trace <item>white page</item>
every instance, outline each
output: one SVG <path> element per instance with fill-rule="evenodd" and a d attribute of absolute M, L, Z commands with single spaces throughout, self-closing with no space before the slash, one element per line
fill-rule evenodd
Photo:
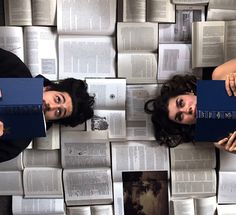
<path fill-rule="evenodd" d="M 124 79 L 86 79 L 86 83 L 88 84 L 88 90 L 89 94 L 94 95 L 95 103 L 95 109 L 107 109 L 111 110 L 112 109 L 116 110 L 125 109 L 126 89 L 126 80 Z"/>
<path fill-rule="evenodd" d="M 60 151 L 58 150 L 38 150 L 32 149 L 30 150 L 25 150 L 23 153 L 23 162 L 25 167 L 59 167 L 61 166 L 60 161 Z"/>
<path fill-rule="evenodd" d="M 90 206 L 82 206 L 78 207 L 79 206 L 75 207 L 67 207 L 67 215 L 91 215 L 91 213 Z"/>
<path fill-rule="evenodd" d="M 123 22 L 145 22 L 146 20 L 146 0 L 123 0 Z"/>
<path fill-rule="evenodd" d="M 81 136 L 81 132 L 63 132 L 61 139 L 61 154 L 62 164 L 63 168 L 85 168 L 106 167 L 110 167 L 110 145 L 107 138 L 106 134 L 104 132 L 104 139 L 101 133 L 99 139 L 95 137 L 99 135 L 98 132 L 96 136 L 93 132 L 83 132 L 83 137 Z"/>
<path fill-rule="evenodd" d="M 115 182 L 113 183 L 114 197 L 114 214 L 117 215 L 124 215 L 124 207 L 123 190 L 123 183 L 121 182 Z"/>
<path fill-rule="evenodd" d="M 115 77 L 115 53 L 114 38 L 108 37 L 102 37 L 96 36 L 92 37 L 72 36 L 59 36 L 59 79 L 71 77 L 79 79 L 83 79 L 86 77 Z"/>
<path fill-rule="evenodd" d="M 91 211 L 92 215 L 113 215 L 113 209 L 112 205 L 98 205 L 96 206 L 91 206 Z"/>
<path fill-rule="evenodd" d="M 226 27 L 225 32 L 225 61 L 227 61 L 236 58 L 236 21 L 227 21 L 225 27 Z M 236 9 L 235 12 L 236 14 Z"/>
<path fill-rule="evenodd" d="M 192 198 L 188 198 L 190 199 L 174 199 L 172 200 L 173 204 L 174 215 L 195 215 L 194 208 L 194 202 Z"/>
<path fill-rule="evenodd" d="M 131 83 L 135 84 L 142 83 L 156 83 L 157 69 L 157 55 L 152 53 L 119 53 L 118 56 L 118 77 L 125 78 L 127 79 L 127 83 Z"/>
<path fill-rule="evenodd" d="M 126 127 L 125 114 L 125 110 L 94 110 L 94 115 L 91 120 L 87 120 L 87 130 L 90 131 L 102 131 L 107 130 L 109 139 L 114 140 L 124 140 L 126 137 Z"/>
<path fill-rule="evenodd" d="M 55 28 L 49 27 L 44 27 L 32 26 L 30 27 L 25 27 L 24 32 L 25 50 L 26 50 L 25 54 L 26 58 L 25 61 L 31 72 L 33 76 L 40 74 L 51 80 L 57 80 L 58 75 L 57 56 L 57 33 Z"/>
<path fill-rule="evenodd" d="M 207 14 L 207 21 L 224 21 L 235 20 L 236 18 L 236 9 L 232 10 L 215 9 L 208 9 Z"/>
<path fill-rule="evenodd" d="M 138 52 L 142 51 L 149 52 L 156 52 L 158 47 L 157 48 L 158 42 L 158 23 L 147 23 L 149 22 L 141 23 L 128 23 L 118 22 L 117 27 L 117 44 L 118 52 Z"/>
<path fill-rule="evenodd" d="M 57 0 L 57 25 L 59 34 L 82 34 L 89 35 L 87 34 L 104 35 L 109 35 L 113 34 L 115 30 L 116 12 L 116 0 L 99 0 L 95 1 L 83 0 L 78 0 L 74 1 L 68 0 Z"/>
<path fill-rule="evenodd" d="M 147 11 L 146 13 L 147 21 L 154 22 L 175 22 L 175 5 L 171 3 L 170 4 L 170 0 L 148 0 L 146 1 L 147 7 Z"/>
<path fill-rule="evenodd" d="M 56 16 L 57 0 L 32 0 L 32 24 L 35 25 L 54 26 L 56 25 Z"/>
<path fill-rule="evenodd" d="M 172 3 L 177 4 L 206 4 L 210 1 L 208 0 L 171 0 Z"/>
<path fill-rule="evenodd" d="M 95 169 L 73 169 L 75 170 L 65 169 L 63 172 L 63 177 L 65 196 L 65 200 L 67 205 L 82 205 L 103 204 L 107 204 L 112 202 L 112 187 L 111 174 L 111 170 L 107 168 L 97 168 Z"/>
<path fill-rule="evenodd" d="M 20 214 L 29 215 L 33 215 L 31 214 L 40 215 L 48 215 L 50 214 L 63 215 L 65 211 L 64 206 L 64 200 L 62 199 L 28 199 L 24 198 L 21 196 L 13 196 L 12 199 L 12 211 L 14 215 L 22 215 Z"/>
<path fill-rule="evenodd" d="M 122 181 L 122 171 L 127 171 L 156 170 L 168 170 L 169 168 L 168 151 L 166 147 L 162 146 L 158 146 L 156 142 L 146 141 L 130 141 L 128 142 L 112 142 L 112 161 L 113 181 L 118 182 Z"/>
<path fill-rule="evenodd" d="M 217 206 L 216 196 L 212 196 L 210 197 L 195 198 L 194 200 L 195 202 L 195 210 L 197 215 L 208 215 L 206 214 L 212 215 L 210 214 L 214 215 L 216 211 L 216 204 Z"/>
<path fill-rule="evenodd" d="M 230 204 L 235 204 L 236 202 L 236 194 L 235 196 L 236 190 L 236 183 L 235 179 L 236 175 L 236 172 L 229 172 L 219 171 L 219 175 L 218 192 L 218 203 L 221 204 L 225 204 L 223 203 Z"/>
<path fill-rule="evenodd" d="M 219 9 L 232 10 L 236 10 L 236 1 L 234 0 L 223 0 L 225 1 L 219 0 L 209 0 L 208 8 L 211 9 Z"/>
<path fill-rule="evenodd" d="M 217 214 L 220 215 L 234 215 L 236 210 L 236 204 L 231 204 L 233 205 L 217 205 Z"/>
<path fill-rule="evenodd" d="M 20 153 L 19 155 L 14 158 L 7 161 L 3 162 L 0 163 L 0 171 L 6 171 L 23 170 L 22 154 L 24 153 Z"/>
<path fill-rule="evenodd" d="M 24 62 L 24 52 L 23 35 L 23 29 L 22 27 L 4 26 L 0 26 L 0 47 L 15 54 L 16 55 Z"/>
<path fill-rule="evenodd" d="M 159 48 L 158 73 L 157 77 L 158 81 L 163 81 L 167 80 L 174 75 L 183 75 L 187 74 L 192 75 L 196 75 L 197 77 L 201 77 L 201 71 L 198 71 L 192 70 L 191 59 L 191 44 L 178 44 L 172 45 L 174 44 L 159 44 Z"/>
<path fill-rule="evenodd" d="M 33 197 L 37 197 L 41 198 L 46 197 L 48 198 L 53 197 L 60 198 L 63 196 L 62 183 L 62 169 L 56 168 L 52 168 L 42 167 L 40 168 L 25 168 L 23 172 L 24 191 L 25 197 L 29 197 L 29 198 Z"/>
<path fill-rule="evenodd" d="M 126 122 L 126 126 L 127 140 L 155 140 L 153 130 L 153 126 L 151 120 L 151 116 L 145 113 L 144 110 L 144 105 L 147 100 L 152 98 L 155 97 L 158 91 L 158 85 L 156 84 L 150 84 L 146 85 L 127 85 L 127 87 L 126 112 L 127 117 Z"/>
<path fill-rule="evenodd" d="M 0 195 L 23 195 L 22 177 L 22 171 L 1 171 L 0 174 Z"/>

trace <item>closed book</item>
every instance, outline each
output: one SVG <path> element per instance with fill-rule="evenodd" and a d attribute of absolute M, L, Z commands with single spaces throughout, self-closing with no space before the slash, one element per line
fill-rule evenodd
<path fill-rule="evenodd" d="M 0 137 L 2 139 L 22 139 L 46 136 L 46 125 L 43 110 L 43 79 L 37 78 L 0 78 L 0 121 L 2 121 L 4 125 L 4 131 L 3 136 Z"/>
<path fill-rule="evenodd" d="M 195 141 L 208 141 L 213 142 L 218 141 L 226 137 L 231 133 L 233 133 L 236 129 L 236 96 L 228 96 L 225 87 L 225 81 L 214 80 L 201 80 L 197 82 L 197 111 L 196 118 L 197 116 L 195 135 Z"/>

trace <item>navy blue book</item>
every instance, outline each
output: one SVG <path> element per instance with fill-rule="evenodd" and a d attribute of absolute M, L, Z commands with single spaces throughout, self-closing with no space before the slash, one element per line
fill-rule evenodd
<path fill-rule="evenodd" d="M 46 125 L 42 107 L 43 99 L 43 79 L 37 78 L 0 78 L 0 119 L 4 124 L 4 134 L 0 139 L 22 139 L 38 137 L 46 136 Z"/>
<path fill-rule="evenodd" d="M 229 133 L 233 133 L 236 129 L 236 96 L 228 96 L 225 87 L 225 81 L 202 80 L 197 82 L 197 118 L 195 134 L 195 141 L 207 141 L 214 142 L 227 137 Z"/>

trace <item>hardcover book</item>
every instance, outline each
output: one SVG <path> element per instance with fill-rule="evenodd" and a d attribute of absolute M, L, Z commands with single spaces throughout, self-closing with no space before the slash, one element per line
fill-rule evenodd
<path fill-rule="evenodd" d="M 229 134 L 234 132 L 236 128 L 236 97 L 232 96 L 228 96 L 225 87 L 225 81 L 220 81 L 205 80 L 203 81 L 197 81 L 197 118 L 195 134 L 195 141 L 218 141 L 224 138 L 229 136 Z"/>
<path fill-rule="evenodd" d="M 46 136 L 46 128 L 44 116 L 42 107 L 43 95 L 43 79 L 25 78 L 0 78 L 0 121 L 2 121 L 4 125 L 4 133 L 1 139 L 15 139 L 30 138 L 42 136 Z"/>

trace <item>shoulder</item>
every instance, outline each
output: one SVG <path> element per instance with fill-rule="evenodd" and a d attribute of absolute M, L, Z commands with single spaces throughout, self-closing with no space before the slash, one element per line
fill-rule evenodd
<path fill-rule="evenodd" d="M 20 58 L 19 58 L 14 54 L 10 52 L 3 49 L 0 49 L 0 77 L 32 77 L 32 76 L 27 66 L 22 62 Z"/>

